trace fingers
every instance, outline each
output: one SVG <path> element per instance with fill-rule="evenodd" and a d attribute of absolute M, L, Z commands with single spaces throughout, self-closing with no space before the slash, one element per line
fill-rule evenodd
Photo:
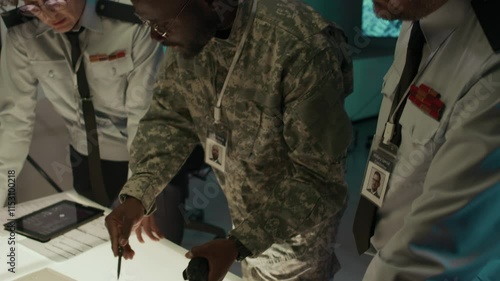
<path fill-rule="evenodd" d="M 163 236 L 160 232 L 160 231 L 155 221 L 154 217 L 150 216 L 151 217 L 144 217 L 141 223 L 135 231 L 139 242 L 143 243 L 145 242 L 142 234 L 143 230 L 149 238 L 154 241 L 159 241 Z"/>
<path fill-rule="evenodd" d="M 200 254 L 200 246 L 196 246 L 192 247 L 190 251 L 189 250 L 189 254 L 191 255 L 191 258 L 198 257 Z"/>
<path fill-rule="evenodd" d="M 123 258 L 127 260 L 129 259 L 133 259 L 133 258 L 135 255 L 135 250 L 134 252 L 128 243 L 127 245 L 123 247 Z"/>
<path fill-rule="evenodd" d="M 121 222 L 119 221 L 115 218 L 115 214 L 111 213 L 105 219 L 105 225 L 108 231 L 110 237 L 112 249 L 115 258 L 118 254 L 119 231 L 120 225 Z"/>
<path fill-rule="evenodd" d="M 144 228 L 144 231 L 151 240 L 155 241 L 159 241 L 161 239 L 157 237 L 156 237 L 154 233 L 151 228 Z"/>
<path fill-rule="evenodd" d="M 158 239 L 159 240 L 164 237 L 158 226 L 156 222 L 156 220 L 153 216 L 151 222 L 151 228 L 154 233 Z"/>
<path fill-rule="evenodd" d="M 156 223 L 154 217 L 151 216 L 146 219 L 143 220 L 143 227 L 144 231 L 148 236 L 151 240 L 155 241 L 159 241 L 162 236 L 162 235 L 158 233 L 160 232 Z"/>
<path fill-rule="evenodd" d="M 120 245 L 124 248 L 123 256 L 127 259 L 132 259 L 135 253 L 128 244 L 128 240 L 134 227 L 140 226 L 141 221 L 144 215 L 144 208 L 140 200 L 130 197 L 127 201 L 115 208 L 105 219 L 105 225 L 110 236 L 112 250 L 115 257 L 118 255 L 118 246 Z"/>
<path fill-rule="evenodd" d="M 134 224 L 133 220 L 125 217 L 123 221 L 123 222 L 120 235 L 119 237 L 119 241 L 118 241 L 121 246 L 125 246 L 128 244 L 128 240 L 132 231 Z"/>
<path fill-rule="evenodd" d="M 144 243 L 144 239 L 142 237 L 142 226 L 139 226 L 135 231 L 137 238 L 140 243 Z"/>
<path fill-rule="evenodd" d="M 234 247 L 234 242 L 226 239 L 217 239 L 198 246 L 192 248 L 191 251 L 185 254 L 186 258 L 191 258 L 202 257 L 207 259 L 209 264 L 209 268 L 208 281 L 221 281 L 227 273 L 231 265 L 233 264 L 235 257 L 233 254 L 227 254 L 232 252 Z"/>
<path fill-rule="evenodd" d="M 140 226 L 144 216 L 144 208 L 141 202 L 137 199 L 130 197 L 127 201 L 114 210 L 116 211 L 119 209 L 121 210 L 120 214 L 122 215 L 122 219 L 123 221 L 120 235 L 119 236 L 119 244 L 123 246 L 127 245 L 131 232 Z"/>
<path fill-rule="evenodd" d="M 191 259 L 192 259 L 196 257 L 203 257 L 205 256 L 203 252 L 204 246 L 202 245 L 198 246 L 196 246 L 192 247 L 190 251 L 185 254 L 185 257 Z"/>

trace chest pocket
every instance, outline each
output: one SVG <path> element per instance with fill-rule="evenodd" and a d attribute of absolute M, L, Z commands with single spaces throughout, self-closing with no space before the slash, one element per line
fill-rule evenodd
<path fill-rule="evenodd" d="M 231 142 L 233 149 L 230 150 L 235 157 L 249 161 L 260 162 L 264 159 L 268 161 L 275 158 L 284 147 L 281 143 L 283 141 L 283 115 L 276 110 L 264 107 L 254 101 L 248 101 L 237 106 L 242 110 L 237 110 L 236 114 L 240 113 L 246 116 L 237 118 L 238 122 L 233 122 L 232 127 L 236 129 L 231 132 Z"/>
<path fill-rule="evenodd" d="M 424 145 L 428 144 L 432 140 L 434 139 L 440 123 L 436 120 L 429 116 L 416 106 L 409 100 L 406 103 L 406 104 L 399 123 L 401 124 L 402 128 L 402 134 L 403 138 L 407 137 L 406 138 L 415 144 Z"/>
<path fill-rule="evenodd" d="M 402 127 L 402 132 L 403 141 L 414 143 L 412 144 L 424 145 L 428 144 L 434 137 L 439 126 L 439 122 L 431 117 L 429 116 L 416 106 L 408 99 L 405 104 L 405 107 L 400 118 L 399 122 Z M 399 72 L 393 65 L 385 76 L 382 91 L 384 97 L 380 113 L 384 119 L 382 120 L 388 120 L 390 111 L 395 98 L 396 90 L 397 90 L 401 74 Z M 376 134 L 382 135 L 383 127 Z"/>
<path fill-rule="evenodd" d="M 246 160 L 252 155 L 252 151 L 255 138 L 259 128 L 260 118 L 261 113 L 256 103 L 252 101 L 244 101 L 236 103 L 235 107 L 235 111 L 230 114 L 234 114 L 233 118 L 229 118 L 231 121 L 231 126 L 232 128 L 229 137 L 229 145 L 228 156 Z"/>
<path fill-rule="evenodd" d="M 106 80 L 110 80 L 119 79 L 123 76 L 129 73 L 133 68 L 133 63 L 132 59 L 128 56 L 109 61 L 92 62 L 88 61 L 86 65 L 88 69 L 87 72 L 93 79 L 98 80 L 102 79 Z"/>
<path fill-rule="evenodd" d="M 33 70 L 39 81 L 48 81 L 61 80 L 65 80 L 71 77 L 71 70 L 69 66 L 65 60 L 61 60 L 57 61 L 32 61 L 31 63 Z"/>
<path fill-rule="evenodd" d="M 382 93 L 385 96 L 383 97 L 389 99 L 392 101 L 400 79 L 400 74 L 393 68 L 395 67 L 391 67 L 391 68 L 383 78 Z"/>
<path fill-rule="evenodd" d="M 35 76 L 43 90 L 45 96 L 49 99 L 53 101 L 56 99 L 60 99 L 61 90 L 66 89 L 73 89 L 74 85 L 71 70 L 68 64 L 65 60 L 59 60 L 57 61 L 31 61 L 31 66 Z"/>
<path fill-rule="evenodd" d="M 284 147 L 280 142 L 284 141 L 283 136 L 284 123 L 283 116 L 278 110 L 265 108 L 267 109 L 262 110 L 260 116 L 260 122 L 255 140 L 252 151 L 256 158 L 268 158 L 272 159 L 277 157 L 272 157 L 278 155 L 280 150 Z"/>

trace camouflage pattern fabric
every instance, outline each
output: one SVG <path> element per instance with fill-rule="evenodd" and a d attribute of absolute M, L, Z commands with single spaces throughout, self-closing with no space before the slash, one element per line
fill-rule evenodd
<path fill-rule="evenodd" d="M 228 84 L 222 103 L 222 121 L 228 129 L 228 142 L 225 173 L 215 172 L 228 201 L 234 227 L 230 234 L 236 237 L 257 257 L 274 244 L 287 244 L 299 235 L 309 238 L 298 238 L 304 245 L 327 240 L 335 236 L 335 226 L 346 203 L 347 191 L 344 175 L 345 156 L 352 132 L 350 121 L 344 109 L 344 99 L 352 90 L 352 63 L 347 53 L 343 32 L 300 1 L 268 0 L 258 2 L 257 14 L 241 56 Z M 158 77 L 153 102 L 149 111 L 140 123 L 139 131 L 133 144 L 131 165 L 134 175 L 123 188 L 122 193 L 140 199 L 149 215 L 154 209 L 155 198 L 175 174 L 196 144 L 205 142 L 208 130 L 214 123 L 213 109 L 249 17 L 252 0 L 239 3 L 238 13 L 229 38 L 225 40 L 214 38 L 196 58 L 190 60 L 184 59 L 175 52 L 169 51 Z M 317 232 L 323 227 L 330 229 Z"/>
<path fill-rule="evenodd" d="M 249 257 L 242 261 L 242 271 L 244 280 L 276 280 L 299 281 L 323 281 L 332 280 L 336 272 L 340 269 L 340 265 L 334 251 L 338 245 L 336 241 L 336 234 L 344 211 L 340 211 L 333 219 L 326 221 L 312 229 L 305 234 L 295 236 L 282 243 L 275 243 L 260 255 L 253 258 Z"/>

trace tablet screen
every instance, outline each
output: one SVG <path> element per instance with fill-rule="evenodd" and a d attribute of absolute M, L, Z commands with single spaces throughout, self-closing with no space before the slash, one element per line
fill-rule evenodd
<path fill-rule="evenodd" d="M 85 206 L 72 201 L 64 200 L 22 217 L 15 220 L 16 224 L 16 231 L 27 236 L 40 241 L 47 241 L 67 231 L 75 228 L 93 219 L 102 215 L 104 211 L 96 208 Z M 5 226 L 13 225 L 10 223 Z"/>

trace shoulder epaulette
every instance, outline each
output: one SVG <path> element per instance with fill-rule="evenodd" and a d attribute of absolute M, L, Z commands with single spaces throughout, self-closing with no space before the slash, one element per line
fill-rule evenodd
<path fill-rule="evenodd" d="M 2 13 L 1 16 L 4 22 L 6 27 L 9 28 L 29 22 L 35 18 L 23 16 L 20 12 L 19 14 L 18 8 L 12 10 Z"/>
<path fill-rule="evenodd" d="M 96 12 L 98 15 L 131 23 L 138 24 L 142 24 L 142 22 L 135 16 L 135 12 L 133 6 L 113 1 L 107 0 L 98 0 L 96 7 Z"/>
<path fill-rule="evenodd" d="M 498 11 L 500 11 L 500 1 L 496 0 L 472 0 L 471 4 L 473 8 L 477 18 L 491 46 L 496 53 L 500 53 L 500 18 L 498 15 Z"/>

